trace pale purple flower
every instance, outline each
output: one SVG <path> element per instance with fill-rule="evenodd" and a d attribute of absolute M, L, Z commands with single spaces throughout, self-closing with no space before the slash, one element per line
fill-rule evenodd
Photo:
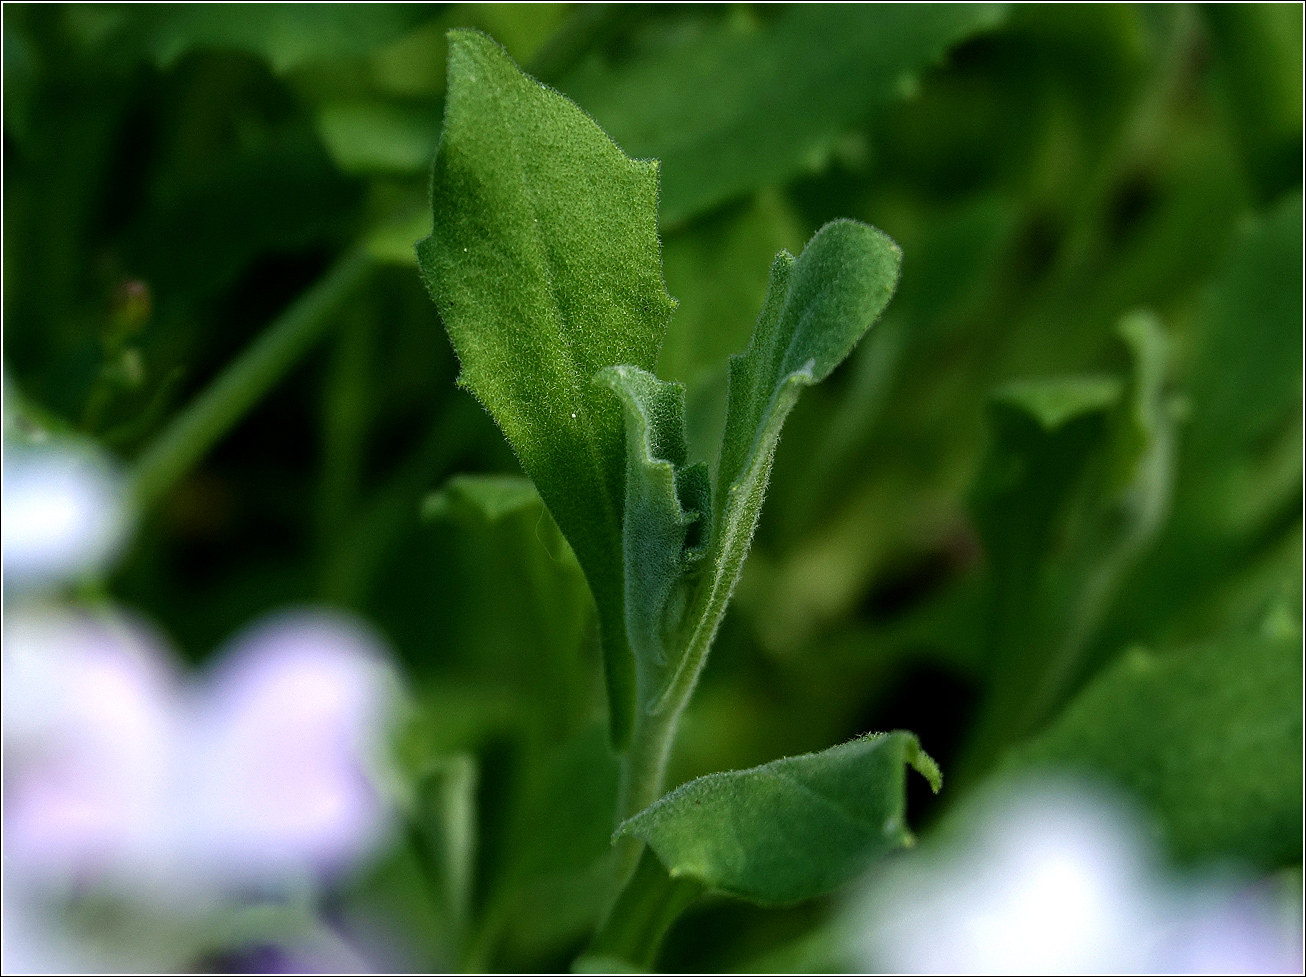
<path fill-rule="evenodd" d="M 376 638 L 355 619 L 321 611 L 302 611 L 270 617 L 245 632 L 191 692 L 190 796 L 194 801 L 187 823 L 193 862 L 211 876 L 235 883 L 258 883 L 309 868 L 320 875 L 341 872 L 378 845 L 389 826 L 390 802 L 378 777 L 383 771 L 383 737 L 397 702 L 398 681 Z"/>
<path fill-rule="evenodd" d="M 267 618 L 237 638 L 209 672 L 188 682 L 149 630 L 119 612 L 96 615 L 44 608 L 13 610 L 6 623 L 4 656 L 6 856 L 9 868 L 49 884 L 90 883 L 126 888 L 143 886 L 195 893 L 293 883 L 346 869 L 381 842 L 389 825 L 390 806 L 381 775 L 385 734 L 397 701 L 398 681 L 376 638 L 353 618 L 317 609 Z"/>
<path fill-rule="evenodd" d="M 5 969 L 137 969 L 185 950 L 184 935 L 228 908 L 267 898 L 286 906 L 359 864 L 384 843 L 392 826 L 395 794 L 386 761 L 389 732 L 400 700 L 400 683 L 380 641 L 356 619 L 327 610 L 305 610 L 268 617 L 242 634 L 199 677 L 186 677 L 155 633 L 120 610 L 90 612 L 30 604 L 7 611 L 3 651 L 4 749 Z M 98 947 L 61 925 L 60 906 L 90 893 L 120 901 L 143 930 L 138 945 Z"/>

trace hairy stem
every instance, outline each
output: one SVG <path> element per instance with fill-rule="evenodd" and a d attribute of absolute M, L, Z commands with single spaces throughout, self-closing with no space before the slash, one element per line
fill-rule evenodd
<path fill-rule="evenodd" d="M 618 824 L 637 814 L 658 799 L 664 790 L 666 769 L 681 714 L 688 699 L 686 695 L 680 702 L 655 714 L 642 706 L 638 710 L 629 746 L 623 758 L 617 817 Z M 634 871 L 645 844 L 638 839 L 625 837 L 618 840 L 618 890 L 627 883 Z"/>
<path fill-rule="evenodd" d="M 370 269 L 370 261 L 361 251 L 348 252 L 330 270 L 279 317 L 186 408 L 169 425 L 136 462 L 131 480 L 137 505 L 144 510 L 159 500 L 257 403 L 261 400 L 326 332 L 340 303 L 360 284 Z"/>

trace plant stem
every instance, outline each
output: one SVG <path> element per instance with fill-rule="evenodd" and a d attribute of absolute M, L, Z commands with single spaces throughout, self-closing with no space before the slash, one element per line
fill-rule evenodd
<path fill-rule="evenodd" d="M 623 759 L 617 814 L 618 824 L 639 813 L 659 798 L 664 790 L 666 769 L 681 714 L 688 696 L 655 715 L 642 706 L 638 709 L 629 747 Z M 645 843 L 636 838 L 624 837 L 617 841 L 618 856 L 616 883 L 619 892 L 635 870 Z"/>
<path fill-rule="evenodd" d="M 370 271 L 370 261 L 360 249 L 347 253 L 229 365 L 158 437 L 136 462 L 131 481 L 137 505 L 144 510 L 159 500 L 248 412 L 325 333 L 337 308 Z"/>
<path fill-rule="evenodd" d="M 600 928 L 585 955 L 599 965 L 606 960 L 617 960 L 647 969 L 653 966 L 663 938 L 676 919 L 704 890 L 703 885 L 695 880 L 670 877 L 654 854 L 645 848 L 634 872 L 604 924 Z"/>

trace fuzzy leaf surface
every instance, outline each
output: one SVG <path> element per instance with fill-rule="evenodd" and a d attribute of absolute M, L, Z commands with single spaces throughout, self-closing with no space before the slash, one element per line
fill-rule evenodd
<path fill-rule="evenodd" d="M 624 365 L 605 369 L 598 379 L 612 389 L 622 403 L 626 420 L 628 461 L 624 518 L 625 614 L 630 643 L 635 656 L 640 703 L 645 704 L 665 686 L 676 663 L 674 639 L 688 602 L 690 573 L 703 557 L 707 537 L 704 526 L 711 523 L 710 475 L 704 463 L 686 466 L 685 393 L 682 384 L 665 382 L 638 368 Z"/>
<path fill-rule="evenodd" d="M 576 553 L 598 604 L 615 735 L 621 743 L 631 721 L 633 668 L 622 615 L 622 522 L 625 458 L 622 413 L 614 397 L 591 380 L 604 367 L 625 363 L 651 370 L 674 303 L 663 285 L 656 227 L 657 168 L 654 162 L 630 160 L 573 102 L 524 75 L 494 41 L 474 31 L 452 31 L 450 37 L 448 93 L 443 136 L 432 171 L 433 232 L 418 245 L 419 268 L 450 335 L 462 367 L 460 379 L 492 413 Z"/>
<path fill-rule="evenodd" d="M 672 876 L 692 878 L 711 888 L 764 904 L 789 903 L 829 893 L 865 869 L 876 858 L 911 841 L 905 822 L 907 765 L 919 771 L 937 792 L 942 783 L 939 770 L 911 733 L 897 731 L 862 737 L 821 752 L 778 760 L 749 770 L 712 774 L 687 783 L 621 825 L 617 832 L 647 841 Z"/>
<path fill-rule="evenodd" d="M 902 252 L 881 230 L 845 218 L 830 223 L 817 232 L 797 259 L 782 250 L 773 263 L 766 298 L 746 352 L 731 357 L 724 433 L 712 493 L 712 521 L 706 562 L 695 585 L 684 626 L 692 631 L 680 644 L 686 649 L 657 708 L 661 708 L 692 686 L 739 577 L 759 517 L 774 454 L 783 424 L 803 388 L 822 381 L 849 353 L 886 307 L 896 287 Z"/>

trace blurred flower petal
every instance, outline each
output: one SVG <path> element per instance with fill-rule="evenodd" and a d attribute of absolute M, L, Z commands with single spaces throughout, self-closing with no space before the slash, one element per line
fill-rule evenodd
<path fill-rule="evenodd" d="M 53 609 L 21 608 L 7 611 L 4 630 L 3 677 L 5 720 L 5 775 L 4 816 L 6 868 L 55 886 L 115 873 L 127 877 L 144 875 L 147 866 L 157 866 L 167 834 L 165 823 L 178 723 L 176 712 L 178 680 L 161 648 L 139 624 L 116 614 L 99 617 Z"/>
<path fill-rule="evenodd" d="M 1026 782 L 1007 786 L 953 819 L 966 830 L 930 849 L 910 854 L 878 874 L 851 913 L 861 966 L 874 971 L 931 973 L 1300 972 L 1301 942 L 1277 922 L 1268 904 L 1239 894 L 1228 885 L 1179 883 L 1162 872 L 1154 849 L 1135 814 L 1115 798 L 1079 785 Z"/>
<path fill-rule="evenodd" d="M 236 882 L 264 883 L 305 873 L 331 873 L 347 867 L 380 842 L 389 825 L 389 804 L 377 779 L 400 684 L 379 640 L 357 620 L 323 610 L 281 614 L 259 623 L 239 639 L 197 691 L 192 749 L 193 796 L 199 803 L 190 822 L 197 861 L 208 860 L 207 871 Z"/>
<path fill-rule="evenodd" d="M 3 564 L 6 590 L 18 591 L 46 587 L 106 568 L 124 544 L 129 524 L 125 485 L 122 476 L 107 458 L 92 447 L 54 441 L 41 445 L 20 445 L 7 438 L 4 444 L 3 501 Z"/>
<path fill-rule="evenodd" d="M 5 765 L 4 819 L 7 866 L 47 893 L 82 884 L 196 903 L 247 889 L 286 889 L 350 867 L 382 841 L 390 824 L 390 800 L 381 777 L 389 724 L 398 701 L 399 681 L 378 639 L 353 618 L 320 610 L 276 616 L 248 631 L 205 679 L 187 688 L 159 644 L 121 614 L 94 616 L 61 610 L 21 608 L 7 614 L 4 645 Z"/>

